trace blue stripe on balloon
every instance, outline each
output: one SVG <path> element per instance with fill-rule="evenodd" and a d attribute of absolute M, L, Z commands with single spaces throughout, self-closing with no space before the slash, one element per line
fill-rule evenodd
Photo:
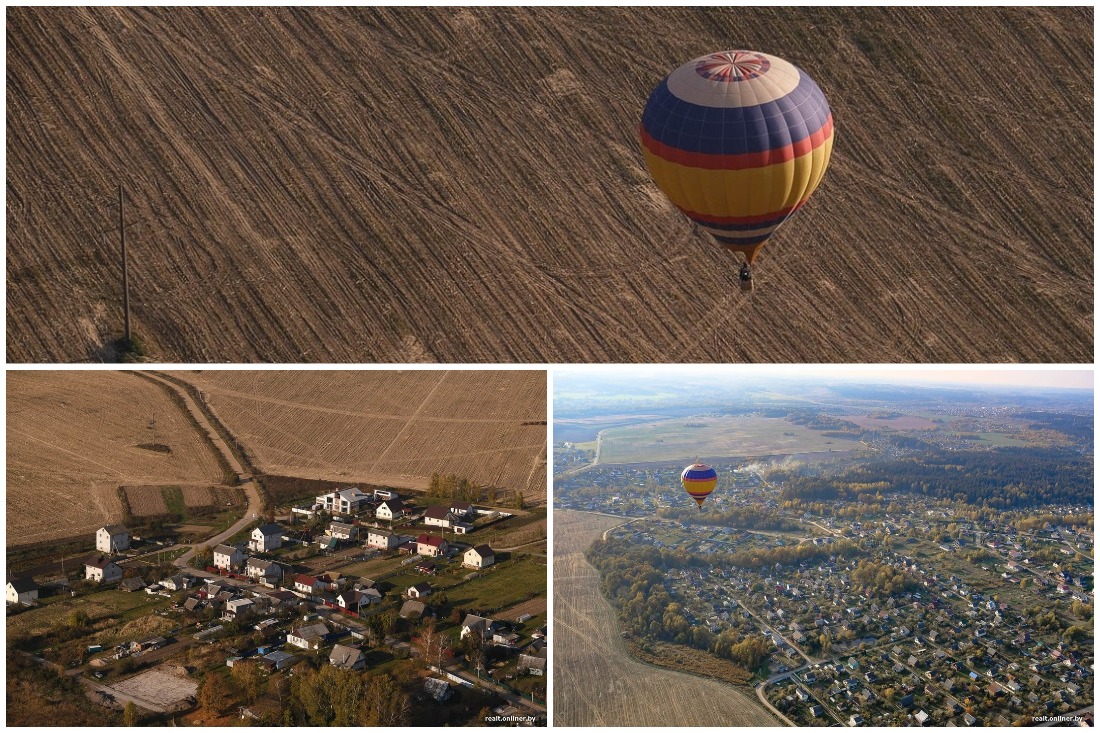
<path fill-rule="evenodd" d="M 652 94 L 643 113 L 642 123 L 645 130 L 658 142 L 690 152 L 729 155 L 756 153 L 783 147 L 803 140 L 821 128 L 829 118 L 829 106 L 819 88 L 807 75 L 801 73 L 799 85 L 787 95 L 777 100 L 754 106 L 721 108 L 697 105 L 676 97 L 668 87 L 667 77 Z"/>
<path fill-rule="evenodd" d="M 752 223 L 743 224 L 731 223 L 714 223 L 699 219 L 696 220 L 704 227 L 709 230 L 732 231 L 747 231 L 763 229 L 769 227 L 776 227 L 781 224 L 789 218 L 793 212 L 789 212 L 773 219 Z"/>
<path fill-rule="evenodd" d="M 770 233 L 753 237 L 729 237 L 713 234 L 714 239 L 721 243 L 731 244 L 748 245 L 760 243 L 764 242 L 771 237 Z"/>
<path fill-rule="evenodd" d="M 688 480 L 707 480 L 715 478 L 717 475 L 715 469 L 711 469 L 707 470 L 690 470 L 682 477 Z"/>

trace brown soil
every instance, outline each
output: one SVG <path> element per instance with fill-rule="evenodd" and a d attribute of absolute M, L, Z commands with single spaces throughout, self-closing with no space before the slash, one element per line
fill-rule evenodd
<path fill-rule="evenodd" d="M 1092 361 L 1093 351 L 1093 10 L 1089 8 L 647 8 L 332 8 L 13 8 L 8 11 L 7 122 L 7 357 L 10 362 L 110 359 L 121 327 L 114 201 L 116 184 L 125 183 L 134 324 L 147 350 L 157 361 L 382 362 L 790 361 L 905 362 Z M 736 262 L 673 210 L 648 179 L 635 136 L 643 102 L 665 73 L 691 57 L 732 44 L 776 53 L 807 69 L 831 100 L 838 130 L 833 165 L 816 197 L 770 242 L 757 262 L 755 293 L 738 292 Z"/>

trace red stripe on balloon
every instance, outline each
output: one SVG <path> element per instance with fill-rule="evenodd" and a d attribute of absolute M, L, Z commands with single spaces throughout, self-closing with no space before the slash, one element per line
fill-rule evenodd
<path fill-rule="evenodd" d="M 668 162 L 695 168 L 715 170 L 738 170 L 762 167 L 786 162 L 806 154 L 819 147 L 829 138 L 833 130 L 833 123 L 831 113 L 821 128 L 804 139 L 786 146 L 756 153 L 750 153 L 730 155 L 699 153 L 681 150 L 658 141 L 647 132 L 644 127 L 640 127 L 641 143 L 654 155 Z"/>

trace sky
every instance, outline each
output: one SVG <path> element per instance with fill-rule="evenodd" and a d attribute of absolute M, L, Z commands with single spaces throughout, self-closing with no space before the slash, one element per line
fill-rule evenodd
<path fill-rule="evenodd" d="M 717 376 L 792 377 L 806 379 L 852 379 L 867 383 L 884 382 L 908 384 L 962 384 L 1087 389 L 1093 389 L 1093 371 L 1089 369 L 1044 366 L 1040 367 L 1008 365 L 1001 367 L 980 367 L 927 365 L 916 367 L 912 365 L 894 366 L 856 366 L 823 364 L 823 365 L 602 365 L 559 367 L 554 370 L 555 376 L 621 375 L 625 378 L 672 376 L 676 374 Z"/>

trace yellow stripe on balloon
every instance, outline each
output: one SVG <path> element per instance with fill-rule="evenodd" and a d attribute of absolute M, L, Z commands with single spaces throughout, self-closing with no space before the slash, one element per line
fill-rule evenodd
<path fill-rule="evenodd" d="M 803 155 L 775 165 L 739 170 L 717 170 L 694 168 L 673 163 L 654 155 L 643 147 L 645 158 L 652 178 L 677 206 L 692 212 L 715 217 L 740 217 L 759 216 L 781 211 L 802 204 L 816 188 L 824 175 L 831 153 L 833 138 L 832 133 L 822 144 Z M 750 193 L 738 196 L 732 193 L 745 191 Z"/>

